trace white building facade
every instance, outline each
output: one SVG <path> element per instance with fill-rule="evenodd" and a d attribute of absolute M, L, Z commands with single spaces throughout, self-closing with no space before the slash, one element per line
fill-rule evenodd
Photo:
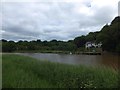
<path fill-rule="evenodd" d="M 102 45 L 102 43 L 101 42 L 97 44 L 98 43 L 86 42 L 85 47 L 85 48 L 89 48 L 93 47 L 98 48 L 96 47 L 100 48 Z"/>

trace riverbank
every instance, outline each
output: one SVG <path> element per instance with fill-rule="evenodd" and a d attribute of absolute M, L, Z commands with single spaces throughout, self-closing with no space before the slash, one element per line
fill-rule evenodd
<path fill-rule="evenodd" d="M 51 50 L 43 50 L 45 51 L 39 50 L 33 50 L 27 51 L 21 50 L 23 51 L 15 51 L 12 53 L 52 53 L 65 54 L 69 54 L 71 52 L 69 51 L 63 51 Z"/>
<path fill-rule="evenodd" d="M 56 51 L 52 50 L 54 51 L 50 50 L 42 51 L 36 50 L 32 50 L 34 51 L 15 51 L 11 53 L 47 53 L 60 54 L 74 54 L 79 55 L 77 54 L 82 55 L 101 55 L 103 53 L 99 52 L 94 52 L 90 51 L 92 52 L 84 51 L 86 52 L 78 51 L 80 52 L 76 51 L 77 52 L 73 51 Z"/>
<path fill-rule="evenodd" d="M 33 50 L 27 51 L 21 50 L 23 51 L 15 51 L 10 53 L 46 53 L 60 54 L 69 54 L 82 55 L 106 55 L 111 54 L 116 55 L 120 55 L 120 53 L 110 52 L 105 51 L 101 51 L 99 50 L 95 52 L 91 51 L 63 51 L 49 50 L 42 51 L 38 50 L 35 50 L 31 51 Z M 7 52 L 3 52 L 6 53 L 7 53 Z M 9 53 L 11 52 L 8 52 Z"/>
<path fill-rule="evenodd" d="M 3 74 L 2 83 L 3 88 L 117 88 L 118 86 L 118 73 L 112 69 L 107 68 L 103 67 L 103 68 L 98 67 L 94 68 L 92 67 L 88 67 L 76 65 L 70 65 L 57 63 L 53 63 L 48 61 L 42 61 L 34 59 L 29 57 L 17 55 L 11 54 L 3 54 L 2 57 Z"/>

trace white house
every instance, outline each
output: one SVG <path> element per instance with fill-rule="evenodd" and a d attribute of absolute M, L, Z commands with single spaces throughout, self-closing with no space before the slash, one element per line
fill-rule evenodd
<path fill-rule="evenodd" d="M 92 47 L 92 43 L 90 42 L 86 42 L 85 47 L 88 48 Z"/>
<path fill-rule="evenodd" d="M 99 44 L 98 42 L 98 47 L 101 47 L 102 45 L 101 41 Z"/>
<path fill-rule="evenodd" d="M 94 48 L 99 47 L 99 49 L 102 45 L 102 43 L 101 42 L 97 44 L 98 43 L 86 42 L 85 47 L 86 48 L 96 47 Z"/>

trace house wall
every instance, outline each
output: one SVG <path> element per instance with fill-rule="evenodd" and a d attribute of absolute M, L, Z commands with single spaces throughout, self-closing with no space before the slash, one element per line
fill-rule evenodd
<path fill-rule="evenodd" d="M 92 46 L 96 48 L 96 47 L 100 47 L 99 48 L 103 45 L 101 43 L 95 44 L 97 43 L 86 43 L 85 46 L 85 48 L 88 48 L 92 47 Z"/>

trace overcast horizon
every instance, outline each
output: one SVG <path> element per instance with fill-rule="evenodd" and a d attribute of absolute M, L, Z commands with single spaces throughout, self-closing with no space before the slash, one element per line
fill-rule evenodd
<path fill-rule="evenodd" d="M 46 1 L 40 0 L 23 0 L 19 1 L 15 0 L 2 0 L 2 8 L 0 11 L 0 17 L 2 21 L 0 25 L 2 35 L 2 39 L 12 40 L 16 41 L 21 40 L 29 40 L 27 41 L 41 39 L 43 42 L 43 40 L 47 40 L 47 41 L 55 39 L 57 40 L 61 40 L 65 41 L 74 39 L 75 37 L 88 34 L 90 32 L 100 31 L 103 26 L 108 23 L 109 24 L 117 15 L 118 17 L 118 1 L 120 0 L 105 0 L 107 1 L 101 0 L 62 0 L 61 2 L 57 0 L 50 0 Z"/>

